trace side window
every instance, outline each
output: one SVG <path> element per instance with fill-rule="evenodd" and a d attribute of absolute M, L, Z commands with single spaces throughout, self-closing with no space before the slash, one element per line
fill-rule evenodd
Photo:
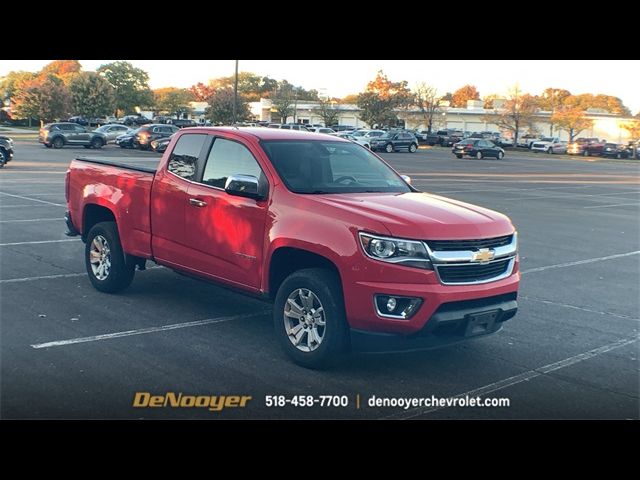
<path fill-rule="evenodd" d="M 205 168 L 203 176 L 202 183 L 215 187 L 224 188 L 227 178 L 231 175 L 250 175 L 260 179 L 262 171 L 258 163 L 248 149 L 243 145 L 237 142 L 228 140 L 221 138 L 216 138 L 210 151 Z"/>
<path fill-rule="evenodd" d="M 179 138 L 171 154 L 167 168 L 172 173 L 188 180 L 194 180 L 197 169 L 197 161 L 204 142 L 207 136 L 203 134 L 185 134 Z"/>

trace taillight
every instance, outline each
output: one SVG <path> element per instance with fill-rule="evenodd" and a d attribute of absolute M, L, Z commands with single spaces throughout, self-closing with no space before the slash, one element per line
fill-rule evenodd
<path fill-rule="evenodd" d="M 473 144 L 468 144 L 467 143 L 466 148 L 472 149 L 470 148 L 473 148 Z"/>

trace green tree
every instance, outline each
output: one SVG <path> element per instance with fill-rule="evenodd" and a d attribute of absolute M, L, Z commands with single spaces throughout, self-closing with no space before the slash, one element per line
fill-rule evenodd
<path fill-rule="evenodd" d="M 72 111 L 77 114 L 92 118 L 107 116 L 113 111 L 115 101 L 114 96 L 114 92 L 109 82 L 95 72 L 81 72 L 74 76 L 69 85 L 69 89 L 71 101 Z"/>
<path fill-rule="evenodd" d="M 37 77 L 36 73 L 24 71 L 12 71 L 0 79 L 0 101 L 11 101 L 17 91 L 17 86 L 29 80 L 32 80 Z"/>
<path fill-rule="evenodd" d="M 498 125 L 500 128 L 511 131 L 514 136 L 514 146 L 516 146 L 521 131 L 525 128 L 531 128 L 533 124 L 534 116 L 538 109 L 536 99 L 528 94 L 523 94 L 517 84 L 511 88 L 502 109 L 495 109 L 493 113 L 485 116 L 484 121 Z"/>
<path fill-rule="evenodd" d="M 98 68 L 98 72 L 103 75 L 115 91 L 115 109 L 114 113 L 117 117 L 119 112 L 124 113 L 133 111 L 135 107 L 148 107 L 153 105 L 153 95 L 148 85 L 149 78 L 147 73 L 141 69 L 134 67 L 131 63 L 124 61 L 119 61 L 103 65 Z"/>
<path fill-rule="evenodd" d="M 428 132 L 431 134 L 434 122 L 434 118 L 440 111 L 440 99 L 436 88 L 421 81 L 416 87 L 414 91 L 415 104 L 419 109 L 427 125 Z"/>
<path fill-rule="evenodd" d="M 336 102 L 329 99 L 325 100 L 321 99 L 318 102 L 318 107 L 313 110 L 316 114 L 322 118 L 324 125 L 328 127 L 338 123 L 339 110 L 336 106 Z"/>
<path fill-rule="evenodd" d="M 233 121 L 233 113 L 234 93 L 233 89 L 228 88 L 224 88 L 216 91 L 208 100 L 209 106 L 205 113 L 208 119 L 214 124 L 219 124 L 230 125 Z M 248 104 L 244 96 L 239 94 L 236 105 L 236 117 L 237 121 L 244 121 L 250 118 L 250 112 Z"/>
<path fill-rule="evenodd" d="M 60 79 L 54 75 L 42 75 L 36 78 L 17 85 L 17 91 L 14 97 L 14 105 L 12 111 L 15 118 L 29 119 L 34 118 L 39 119 L 42 124 L 47 121 L 63 118 L 68 116 L 70 109 L 70 97 L 68 89 Z"/>
<path fill-rule="evenodd" d="M 188 89 L 177 88 L 170 87 L 153 90 L 155 103 L 157 109 L 163 112 L 167 112 L 171 115 L 175 115 L 178 119 L 185 113 L 189 113 L 192 110 L 189 102 L 195 101 L 195 95 Z"/>
<path fill-rule="evenodd" d="M 373 81 L 369 82 L 365 91 L 358 95 L 357 105 L 361 109 L 360 118 L 365 122 L 371 126 L 395 125 L 397 122 L 397 117 L 395 109 L 409 106 L 413 101 L 413 95 L 408 88 L 406 81 L 396 82 L 391 82 L 383 72 L 379 71 L 376 77 Z"/>
<path fill-rule="evenodd" d="M 250 102 L 259 101 L 261 97 L 268 97 L 278 86 L 278 82 L 268 77 L 262 77 L 250 72 L 238 72 L 238 92 L 244 95 L 246 101 Z M 215 90 L 229 88 L 234 89 L 235 75 L 224 77 L 213 79 L 209 82 L 209 86 Z"/>
<path fill-rule="evenodd" d="M 551 121 L 561 129 L 567 131 L 570 137 L 570 142 L 573 142 L 575 136 L 576 136 L 582 131 L 593 126 L 593 121 L 587 118 L 586 117 L 585 111 L 578 107 L 572 107 L 563 107 L 554 113 L 551 119 Z"/>
<path fill-rule="evenodd" d="M 459 89 L 454 92 L 452 96 L 452 102 L 451 107 L 457 107 L 466 108 L 468 100 L 480 100 L 480 95 L 476 87 L 472 85 L 465 85 Z"/>

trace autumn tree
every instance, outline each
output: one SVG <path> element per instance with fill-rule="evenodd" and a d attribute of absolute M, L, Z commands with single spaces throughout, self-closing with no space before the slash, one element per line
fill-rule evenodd
<path fill-rule="evenodd" d="M 324 125 L 328 127 L 338 123 L 339 110 L 336 106 L 335 100 L 324 100 L 320 99 L 317 108 L 313 110 L 316 114 L 322 118 Z"/>
<path fill-rule="evenodd" d="M 476 87 L 472 85 L 465 85 L 459 89 L 454 92 L 452 96 L 452 102 L 451 107 L 457 107 L 466 108 L 468 100 L 480 100 L 480 95 Z"/>
<path fill-rule="evenodd" d="M 234 119 L 233 115 L 234 93 L 233 89 L 229 88 L 223 88 L 217 90 L 214 94 L 210 96 L 208 101 L 209 105 L 205 113 L 206 117 L 214 124 L 220 124 L 229 125 L 233 123 Z M 239 94 L 237 97 L 236 110 L 236 121 L 242 121 L 249 119 L 251 114 L 245 97 Z"/>
<path fill-rule="evenodd" d="M 577 136 L 580 132 L 593 126 L 593 120 L 586 118 L 585 111 L 578 107 L 563 107 L 559 110 L 555 112 L 551 118 L 551 121 L 561 129 L 567 132 L 570 138 L 568 142 L 573 142 L 575 136 Z"/>
<path fill-rule="evenodd" d="M 533 124 L 534 116 L 537 110 L 537 103 L 531 95 L 522 93 L 518 85 L 516 85 L 510 89 L 503 107 L 499 109 L 494 109 L 494 112 L 484 117 L 484 121 L 488 123 L 493 123 L 497 125 L 501 128 L 512 132 L 514 136 L 514 146 L 517 146 L 518 138 L 523 128 L 531 128 Z"/>
<path fill-rule="evenodd" d="M 98 68 L 98 72 L 106 79 L 113 88 L 115 92 L 115 110 L 114 114 L 118 116 L 119 112 L 125 113 L 130 112 L 136 107 L 147 107 L 153 105 L 153 95 L 148 85 L 149 78 L 147 72 L 133 66 L 130 62 L 121 61 L 111 63 L 102 65 Z"/>
<path fill-rule="evenodd" d="M 486 109 L 494 109 L 495 107 L 495 100 L 499 97 L 495 94 L 490 94 L 482 98 L 483 104 L 483 108 Z"/>
<path fill-rule="evenodd" d="M 207 102 L 210 97 L 215 93 L 215 88 L 204 84 L 200 82 L 190 87 L 189 90 L 192 94 L 195 100 L 199 102 Z"/>
<path fill-rule="evenodd" d="M 287 119 L 293 112 L 295 100 L 294 86 L 283 80 L 278 86 L 276 92 L 272 94 L 271 98 L 272 104 L 272 108 L 280 119 L 280 123 L 286 123 Z"/>
<path fill-rule="evenodd" d="M 75 60 L 57 60 L 48 64 L 40 71 L 39 75 L 46 76 L 53 75 L 59 78 L 64 84 L 68 86 L 74 77 L 80 72 L 82 67 L 79 61 Z"/>
<path fill-rule="evenodd" d="M 435 87 L 428 85 L 421 81 L 416 87 L 414 91 L 414 102 L 419 109 L 423 116 L 423 117 L 427 124 L 428 133 L 432 132 L 434 122 L 434 118 L 440 111 L 440 98 Z"/>
<path fill-rule="evenodd" d="M 0 103 L 5 100 L 12 100 L 17 90 L 17 86 L 37 77 L 36 73 L 24 71 L 11 71 L 5 76 L 0 79 Z"/>
<path fill-rule="evenodd" d="M 640 139 L 640 113 L 634 119 L 627 121 L 622 124 L 622 127 L 629 132 L 631 139 L 635 140 Z"/>
<path fill-rule="evenodd" d="M 170 87 L 158 89 L 153 91 L 156 108 L 160 111 L 169 113 L 169 115 L 174 115 L 179 119 L 183 114 L 191 112 L 191 107 L 189 102 L 195 101 L 195 95 L 188 89 Z"/>
<path fill-rule="evenodd" d="M 90 118 L 102 117 L 108 115 L 113 111 L 115 99 L 113 89 L 107 80 L 94 72 L 82 72 L 75 75 L 71 80 L 69 86 L 69 91 L 72 109 L 74 113 Z"/>
<path fill-rule="evenodd" d="M 350 94 L 348 95 L 347 95 L 341 99 L 340 98 L 340 103 L 345 104 L 356 104 L 358 99 L 358 94 Z"/>
<path fill-rule="evenodd" d="M 38 118 L 42 124 L 47 121 L 63 118 L 68 116 L 70 109 L 70 98 L 68 89 L 59 78 L 54 75 L 41 75 L 36 78 L 24 82 L 16 86 L 17 90 L 13 100 L 14 104 L 12 111 L 13 115 L 17 118 L 27 119 Z"/>
<path fill-rule="evenodd" d="M 588 94 L 572 95 L 563 101 L 566 106 L 579 108 L 583 110 L 594 109 L 600 109 L 613 114 L 622 115 L 626 116 L 631 114 L 630 110 L 625 106 L 620 98 L 602 94 L 592 95 L 594 94 L 586 93 Z"/>
<path fill-rule="evenodd" d="M 407 85 L 407 81 L 391 82 L 383 72 L 379 71 L 376 77 L 373 81 L 369 82 L 365 91 L 358 95 L 357 105 L 361 109 L 360 118 L 365 122 L 371 126 L 395 125 L 397 122 L 396 108 L 408 107 L 413 101 L 413 96 Z"/>

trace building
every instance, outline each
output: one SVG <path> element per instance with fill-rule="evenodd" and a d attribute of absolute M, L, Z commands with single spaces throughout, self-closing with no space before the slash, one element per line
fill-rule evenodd
<path fill-rule="evenodd" d="M 484 109 L 482 101 L 470 100 L 467 104 L 467 108 L 457 108 L 444 106 L 434 119 L 434 129 L 453 129 L 472 132 L 492 131 L 501 132 L 500 127 L 488 121 L 490 116 L 495 111 L 491 109 Z M 630 118 L 617 115 L 594 109 L 587 111 L 587 118 L 592 119 L 594 123 L 592 128 L 580 132 L 578 136 L 602 138 L 612 142 L 624 143 L 631 139 L 629 133 L 623 126 Z M 318 114 L 319 102 L 298 102 L 295 111 L 286 119 L 286 123 L 323 124 L 322 117 Z M 353 126 L 357 128 L 368 128 L 369 126 L 359 118 L 360 109 L 355 104 L 336 104 L 332 107 L 338 111 L 338 124 Z M 269 99 L 261 99 L 260 101 L 250 103 L 250 108 L 255 121 L 264 121 L 276 123 L 281 123 L 279 118 Z M 416 109 L 398 109 L 397 114 L 401 124 L 408 129 L 426 129 L 426 122 L 420 111 Z M 550 112 L 540 111 L 536 116 L 539 120 L 535 122 L 532 132 L 543 136 L 551 135 Z M 553 136 L 559 136 L 561 140 L 568 140 L 569 136 L 567 132 L 559 130 L 553 127 Z M 494 105 L 499 109 L 503 104 L 504 100 L 496 99 Z M 511 132 L 502 132 L 508 138 Z M 528 133 L 525 129 L 520 135 Z"/>

